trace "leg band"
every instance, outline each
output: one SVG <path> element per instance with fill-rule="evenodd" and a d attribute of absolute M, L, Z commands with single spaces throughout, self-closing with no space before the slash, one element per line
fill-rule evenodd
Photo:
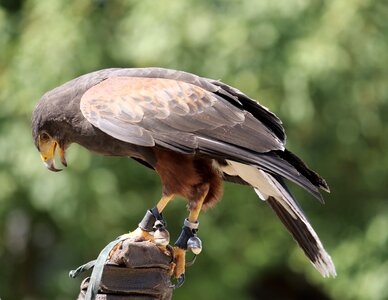
<path fill-rule="evenodd" d="M 194 236 L 194 234 L 190 228 L 185 226 L 183 226 L 181 233 L 174 245 L 182 249 L 187 250 L 187 243 L 190 238 Z"/>
<path fill-rule="evenodd" d="M 162 215 L 161 215 L 156 207 L 154 207 L 151 209 L 150 210 L 153 215 L 157 220 L 161 220 L 163 219 Z"/>
<path fill-rule="evenodd" d="M 149 232 L 153 231 L 153 227 L 156 220 L 156 218 L 153 214 L 151 210 L 147 210 L 147 211 L 141 222 L 138 225 L 138 227 L 145 231 Z"/>
<path fill-rule="evenodd" d="M 199 221 L 194 222 L 191 222 L 186 218 L 184 222 L 181 233 L 178 239 L 175 243 L 175 246 L 179 247 L 179 248 L 187 250 L 188 246 L 188 242 L 191 238 L 195 237 L 198 230 L 199 225 Z"/>
<path fill-rule="evenodd" d="M 145 231 L 149 232 L 154 231 L 154 225 L 156 221 L 157 220 L 161 221 L 164 226 L 166 227 L 166 223 L 161 213 L 160 214 L 158 210 L 155 206 L 154 208 L 147 210 L 147 211 L 141 222 L 139 223 L 138 227 Z"/>
<path fill-rule="evenodd" d="M 199 222 L 198 221 L 194 222 L 190 222 L 187 218 L 184 221 L 184 226 L 189 227 L 189 228 L 194 230 L 198 230 L 199 224 Z"/>

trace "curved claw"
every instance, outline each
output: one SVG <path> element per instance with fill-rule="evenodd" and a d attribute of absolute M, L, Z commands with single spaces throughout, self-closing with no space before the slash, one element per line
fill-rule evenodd
<path fill-rule="evenodd" d="M 197 255 L 193 255 L 195 256 L 189 261 L 185 263 L 186 267 L 192 267 L 190 266 L 194 265 L 195 261 L 196 261 Z"/>
<path fill-rule="evenodd" d="M 167 246 L 166 244 L 166 248 L 169 253 L 171 257 L 171 262 L 174 262 L 175 259 L 174 255 L 174 251 L 172 246 L 168 244 Z"/>
<path fill-rule="evenodd" d="M 178 279 L 177 277 L 176 283 L 170 286 L 171 288 L 176 289 L 182 286 L 185 280 L 185 275 L 184 273 L 180 275 Z"/>
<path fill-rule="evenodd" d="M 172 276 L 175 266 L 176 266 L 175 261 L 175 257 L 174 250 L 172 246 L 168 244 L 168 245 L 165 246 L 166 250 L 170 256 L 171 258 L 170 265 L 170 269 L 169 273 L 171 277 Z"/>

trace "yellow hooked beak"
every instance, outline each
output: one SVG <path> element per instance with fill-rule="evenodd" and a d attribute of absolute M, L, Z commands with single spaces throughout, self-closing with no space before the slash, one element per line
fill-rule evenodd
<path fill-rule="evenodd" d="M 49 170 L 56 172 L 63 170 L 61 169 L 57 169 L 55 165 L 55 157 L 56 149 L 58 149 L 58 153 L 60 158 L 61 163 L 66 167 L 67 166 L 67 162 L 66 162 L 64 149 L 62 149 L 59 145 L 58 141 L 46 133 L 42 133 L 44 134 L 39 135 L 39 139 L 38 143 L 42 161 Z"/>

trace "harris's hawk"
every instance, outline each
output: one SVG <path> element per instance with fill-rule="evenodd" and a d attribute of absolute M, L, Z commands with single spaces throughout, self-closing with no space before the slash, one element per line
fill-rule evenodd
<path fill-rule="evenodd" d="M 287 179 L 297 184 L 322 201 L 319 189 L 329 190 L 325 180 L 307 167 L 303 161 L 285 148 L 285 133 L 281 122 L 276 115 L 235 88 L 218 81 L 200 77 L 186 72 L 157 68 L 122 69 L 117 68 L 102 70 L 87 74 L 70 81 L 46 93 L 37 105 L 32 115 L 32 132 L 34 141 L 46 166 L 53 171 L 58 171 L 54 163 L 54 157 L 57 149 L 62 163 L 66 167 L 65 152 L 71 143 L 76 143 L 96 153 L 111 156 L 128 156 L 156 171 L 161 179 L 163 190 L 161 199 L 154 208 L 148 211 L 136 230 L 132 234 L 164 245 L 169 241 L 155 236 L 164 225 L 161 214 L 166 205 L 178 194 L 188 200 L 189 215 L 174 248 L 177 264 L 174 275 L 179 279 L 184 278 L 185 264 L 185 250 L 190 249 L 197 254 L 201 249 L 201 244 L 196 234 L 198 226 L 198 217 L 201 210 L 215 205 L 221 199 L 223 181 L 252 186 L 259 197 L 272 208 L 318 271 L 324 276 L 336 276 L 334 264 L 300 207 L 288 189 L 283 179 Z"/>

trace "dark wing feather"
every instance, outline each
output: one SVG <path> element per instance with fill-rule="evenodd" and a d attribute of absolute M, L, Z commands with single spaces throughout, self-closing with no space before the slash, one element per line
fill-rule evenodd
<path fill-rule="evenodd" d="M 323 202 L 323 198 L 315 184 L 302 174 L 292 165 L 287 161 L 283 159 L 276 154 L 277 151 L 273 151 L 266 153 L 259 153 L 238 147 L 234 145 L 227 144 L 220 141 L 214 140 L 208 138 L 198 137 L 199 148 L 199 152 L 209 156 L 216 157 L 219 159 L 227 159 L 236 161 L 244 164 L 253 165 L 271 174 L 279 175 L 299 185 L 311 194 L 321 202 Z"/>
<path fill-rule="evenodd" d="M 288 162 L 293 166 L 304 176 L 310 180 L 314 185 L 319 187 L 327 192 L 331 192 L 328 185 L 324 179 L 318 174 L 312 170 L 308 168 L 308 166 L 298 157 L 290 151 L 286 149 L 283 151 L 275 151 L 278 156 L 282 159 Z"/>
<path fill-rule="evenodd" d="M 285 145 L 285 133 L 280 119 L 266 108 L 244 94 L 237 89 L 227 85 L 219 81 L 205 78 L 186 72 L 162 68 L 111 68 L 90 73 L 82 76 L 70 82 L 73 90 L 80 91 L 85 91 L 105 80 L 112 77 L 126 77 L 149 78 L 155 78 L 170 79 L 175 81 L 184 82 L 199 87 L 215 96 L 216 95 L 241 110 L 245 110 L 271 130 L 276 137 Z M 74 89 L 75 84 L 79 89 Z"/>
<path fill-rule="evenodd" d="M 283 150 L 284 146 L 274 133 L 248 112 L 238 108 L 226 100 L 199 87 L 182 81 L 160 78 L 149 78 L 127 77 L 126 76 L 109 78 L 88 90 L 81 99 L 81 110 L 86 119 L 94 125 L 115 138 L 142 146 L 152 146 L 159 144 L 174 142 L 177 148 L 191 148 L 195 152 L 198 148 L 197 136 L 202 136 L 222 141 L 229 144 L 236 145 L 259 152 L 267 152 L 273 150 Z M 127 133 L 124 128 L 128 128 Z"/>
<path fill-rule="evenodd" d="M 227 97 L 233 97 L 237 99 L 242 109 L 248 111 L 256 118 L 260 119 L 263 124 L 270 128 L 281 141 L 285 144 L 286 140 L 285 130 L 283 128 L 281 120 L 274 114 L 265 107 L 259 104 L 255 101 L 247 96 L 237 89 L 221 82 L 220 81 L 210 80 L 211 83 L 222 88 L 217 92 Z"/>
<path fill-rule="evenodd" d="M 315 182 L 304 176 L 295 166 L 275 153 L 284 150 L 284 131 L 278 118 L 273 114 L 237 90 L 217 81 L 210 81 L 188 73 L 164 69 L 116 69 L 104 70 L 105 75 L 98 73 L 98 78 L 115 75 L 95 84 L 81 98 L 80 108 L 86 119 L 104 132 L 120 140 L 141 146 L 149 147 L 159 145 L 172 150 L 187 153 L 199 153 L 216 158 L 233 160 L 247 164 L 255 165 L 270 173 L 280 175 L 298 184 L 319 199 L 322 199 Z"/>

